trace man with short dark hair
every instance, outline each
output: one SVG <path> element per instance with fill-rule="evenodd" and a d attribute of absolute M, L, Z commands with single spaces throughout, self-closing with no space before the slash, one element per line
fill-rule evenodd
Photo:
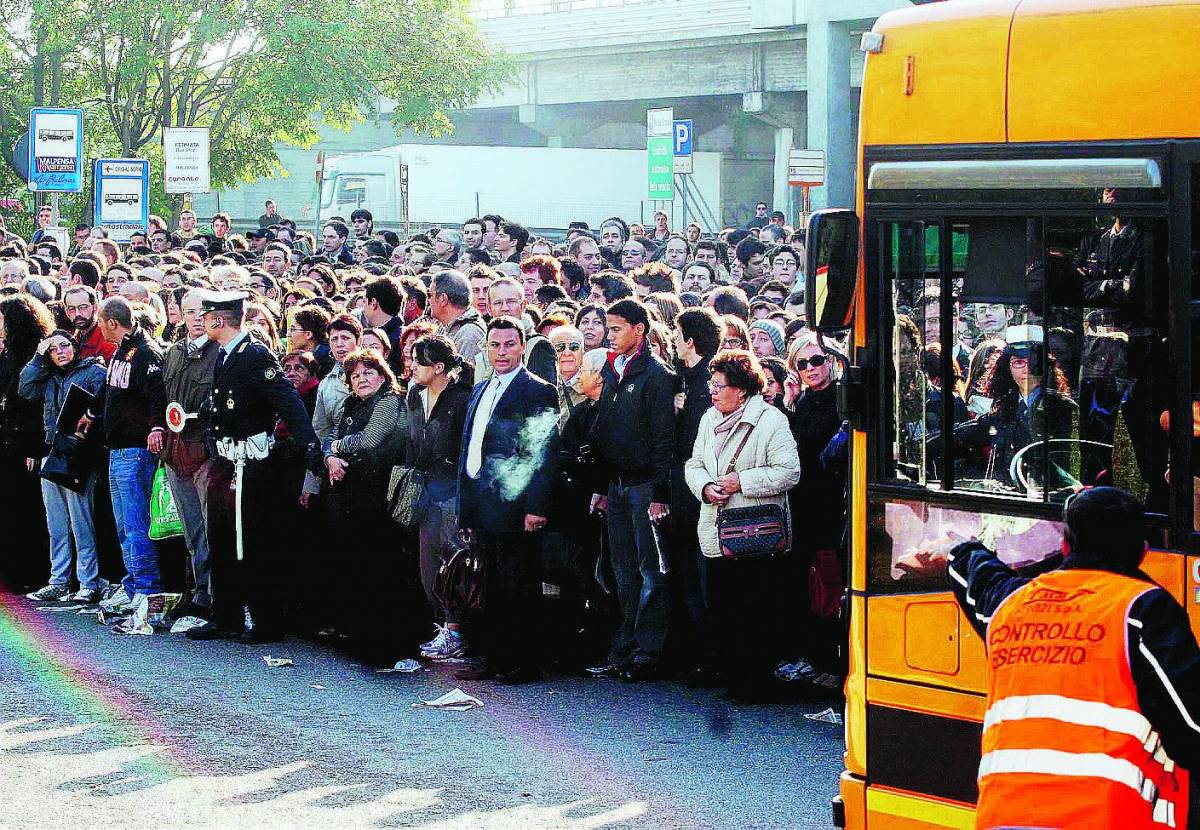
<path fill-rule="evenodd" d="M 143 597 L 163 591 L 156 546 L 149 536 L 151 488 L 157 464 L 156 454 L 163 448 L 166 404 L 162 371 L 163 354 L 159 346 L 135 321 L 133 308 L 123 296 L 107 299 L 100 308 L 98 325 L 105 339 L 116 347 L 104 385 L 76 427 L 83 435 L 99 420 L 109 455 L 109 481 L 113 513 L 127 575 L 118 590 L 101 603 L 103 609 L 118 612 L 131 611 Z"/>
<path fill-rule="evenodd" d="M 555 386 L 532 375 L 523 365 L 525 334 L 520 319 L 499 315 L 488 324 L 486 349 L 493 375 L 475 386 L 467 409 L 458 472 L 458 526 L 471 533 L 486 563 L 488 598 L 485 622 L 480 626 L 486 663 L 480 670 L 459 673 L 469 679 L 493 678 L 502 683 L 525 683 L 541 678 L 542 656 L 538 645 L 545 637 L 539 627 L 541 595 L 540 535 L 550 517 L 551 491 L 557 462 L 558 402 Z"/>
<path fill-rule="evenodd" d="M 768 210 L 768 205 L 764 202 L 759 201 L 755 206 L 755 216 L 748 221 L 743 227 L 749 230 L 756 230 L 765 226 L 769 223 Z"/>
<path fill-rule="evenodd" d="M 634 282 L 626 275 L 611 269 L 607 269 L 590 277 L 588 281 L 590 288 L 588 302 L 605 306 L 624 298 L 634 296 L 635 292 Z"/>
<path fill-rule="evenodd" d="M 986 646 L 989 669 L 976 823 L 978 827 L 1188 827 L 1188 773 L 1200 768 L 1200 651 L 1186 613 L 1174 598 L 1140 569 L 1147 547 L 1144 508 L 1131 494 L 1113 487 L 1086 488 L 1068 499 L 1064 509 L 1063 562 L 1060 568 L 1032 578 L 1019 575 L 979 541 L 962 542 L 950 550 L 906 554 L 897 564 L 902 571 L 935 574 L 948 565 L 949 583 L 962 610 Z"/>
<path fill-rule="evenodd" d="M 611 352 L 603 371 L 604 388 L 597 406 L 593 443 L 602 473 L 608 478 L 607 494 L 594 494 L 591 507 L 608 511 L 608 536 L 622 617 L 606 662 L 592 672 L 598 675 L 619 675 L 629 683 L 657 677 L 668 628 L 668 604 L 664 542 L 659 525 L 669 513 L 671 467 L 676 437 L 673 399 L 676 377 L 651 351 L 646 338 L 651 324 L 644 304 L 630 297 L 609 305 L 606 316 Z"/>
<path fill-rule="evenodd" d="M 748 322 L 750 317 L 750 308 L 748 299 L 745 292 L 737 286 L 720 286 L 711 292 L 706 300 L 705 305 L 712 307 L 718 315 L 732 314 Z"/>
<path fill-rule="evenodd" d="M 750 281 L 758 279 L 764 276 L 766 246 L 753 236 L 745 238 L 737 244 L 735 255 L 743 270 L 742 281 Z"/>
<path fill-rule="evenodd" d="M 568 248 L 568 255 L 581 266 L 588 277 L 598 274 L 604 268 L 604 260 L 598 245 L 590 236 L 580 236 L 571 242 Z"/>
<path fill-rule="evenodd" d="M 262 255 L 262 267 L 274 280 L 280 280 L 287 276 L 291 269 L 291 252 L 287 246 L 280 242 L 271 242 L 264 247 Z"/>
<path fill-rule="evenodd" d="M 258 228 L 264 229 L 273 224 L 278 224 L 281 218 L 277 212 L 276 202 L 270 198 L 265 201 L 265 212 L 258 219 Z"/>
<path fill-rule="evenodd" d="M 73 284 L 65 292 L 62 299 L 64 312 L 69 319 L 79 345 L 79 358 L 101 357 L 106 363 L 110 363 L 118 345 L 106 340 L 97 322 L 98 308 L 98 295 L 93 287 L 82 284 Z M 85 260 L 77 260 L 74 264 L 93 265 Z"/>
<path fill-rule="evenodd" d="M 364 287 L 365 301 L 362 313 L 368 327 L 381 329 L 389 338 L 391 351 L 387 360 L 394 372 L 399 372 L 403 364 L 403 356 L 399 347 L 400 336 L 405 324 L 404 319 L 400 316 L 405 306 L 405 293 L 396 280 L 390 277 L 383 276 L 370 279 Z"/>
<path fill-rule="evenodd" d="M 503 218 L 495 214 L 487 214 L 482 217 L 483 227 L 482 247 L 487 250 L 494 251 L 495 245 L 495 238 L 499 231 Z"/>
<path fill-rule="evenodd" d="M 370 238 L 374 232 L 373 223 L 373 216 L 371 212 L 364 208 L 359 208 L 352 211 L 350 218 L 356 240 L 360 241 L 364 241 Z"/>
<path fill-rule="evenodd" d="M 530 236 L 529 231 L 523 226 L 516 222 L 506 221 L 501 223 L 500 228 L 495 238 L 494 245 L 495 251 L 502 263 L 506 261 L 517 263 L 521 261 L 522 254 Z"/>
<path fill-rule="evenodd" d="M 511 277 L 501 277 L 493 282 L 489 288 L 489 308 L 492 319 L 508 316 L 526 323 L 525 312 L 527 307 L 523 286 Z M 536 333 L 530 325 L 525 331 L 525 343 L 521 351 L 527 367 L 532 374 L 553 385 L 557 385 L 557 357 L 548 339 Z M 476 379 L 483 379 L 491 374 L 492 368 L 486 361 L 487 355 L 482 351 L 476 360 Z"/>
<path fill-rule="evenodd" d="M 464 222 L 461 227 L 461 231 L 463 240 L 462 244 L 464 250 L 477 250 L 482 248 L 483 244 L 484 229 L 483 220 L 476 217 L 472 217 Z"/>
<path fill-rule="evenodd" d="M 346 245 L 349 234 L 349 230 L 344 223 L 336 221 L 330 221 L 323 226 L 322 231 L 323 250 L 320 255 L 332 265 L 351 265 L 355 262 L 353 254 Z"/>
<path fill-rule="evenodd" d="M 713 679 L 713 663 L 717 649 L 707 630 L 703 572 L 704 558 L 700 551 L 697 529 L 700 516 L 700 504 L 686 483 L 683 467 L 693 453 L 701 419 L 712 405 L 709 387 L 709 365 L 713 356 L 720 350 L 724 329 L 721 321 L 710 308 L 689 308 L 678 314 L 675 323 L 675 343 L 683 391 L 675 394 L 676 430 L 675 454 L 671 470 L 671 510 L 672 516 L 669 552 L 678 588 L 682 595 L 689 625 L 688 636 L 680 638 L 694 673 L 688 682 L 702 685 Z"/>

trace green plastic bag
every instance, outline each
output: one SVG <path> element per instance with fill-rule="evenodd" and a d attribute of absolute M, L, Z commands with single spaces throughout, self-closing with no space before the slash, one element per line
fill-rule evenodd
<path fill-rule="evenodd" d="M 182 522 L 177 509 L 167 480 L 164 466 L 160 463 L 154 475 L 151 492 L 149 537 L 153 540 L 163 540 L 181 536 L 183 532 Z"/>

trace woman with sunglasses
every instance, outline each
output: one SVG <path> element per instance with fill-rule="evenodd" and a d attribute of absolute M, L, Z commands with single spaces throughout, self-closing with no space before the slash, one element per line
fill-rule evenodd
<path fill-rule="evenodd" d="M 788 372 L 785 382 L 785 408 L 798 449 L 801 471 L 800 481 L 790 492 L 789 501 L 795 527 L 792 556 L 781 562 L 783 585 L 808 586 L 810 569 L 821 551 L 824 557 L 837 556 L 844 568 L 844 551 L 840 551 L 845 524 L 846 465 L 833 454 L 825 452 L 839 433 L 843 422 L 837 411 L 834 359 L 813 332 L 804 332 L 794 341 L 787 360 Z M 792 589 L 780 601 L 781 632 L 798 632 L 794 640 L 784 645 L 797 659 L 788 666 L 787 676 L 812 684 L 815 692 L 835 693 L 844 672 L 837 653 L 841 638 L 837 621 L 811 614 L 809 601 Z"/>
<path fill-rule="evenodd" d="M 548 338 L 555 352 L 558 372 L 558 394 L 560 414 L 559 425 L 560 433 L 575 409 L 586 397 L 580 387 L 582 361 L 585 340 L 583 332 L 574 326 L 564 325 L 550 331 Z"/>

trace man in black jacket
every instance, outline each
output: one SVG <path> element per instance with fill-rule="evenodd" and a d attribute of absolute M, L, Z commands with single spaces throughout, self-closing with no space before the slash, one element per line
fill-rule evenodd
<path fill-rule="evenodd" d="M 303 473 L 285 462 L 275 447 L 274 434 L 277 421 L 282 420 L 309 461 L 317 457 L 317 440 L 307 411 L 270 349 L 251 338 L 243 327 L 245 292 L 203 292 L 202 309 L 206 336 L 218 345 L 210 394 L 203 410 L 215 456 L 209 478 L 207 527 L 212 569 L 213 605 L 209 623 L 186 632 L 190 639 L 211 639 L 225 632 L 239 632 L 244 643 L 272 642 L 282 634 L 284 597 L 281 588 L 290 553 L 283 533 L 289 510 L 299 500 Z M 243 516 L 243 510 L 253 510 L 252 516 Z"/>
<path fill-rule="evenodd" d="M 162 369 L 163 356 L 161 347 L 136 324 L 129 301 L 119 296 L 104 301 L 99 313 L 99 326 L 106 342 L 118 344 L 108 368 L 106 383 L 78 425 L 79 432 L 85 433 L 97 419 L 101 421 L 105 445 L 109 450 L 109 479 L 113 512 L 127 575 L 118 591 L 101 604 L 107 610 L 122 611 L 132 609 L 140 597 L 163 590 L 155 544 L 149 537 L 150 496 L 157 463 L 156 455 L 163 447 L 165 403 Z"/>
<path fill-rule="evenodd" d="M 672 466 L 670 540 L 671 565 L 677 576 L 678 592 L 682 599 L 690 629 L 679 640 L 697 671 L 690 680 L 695 683 L 706 682 L 711 655 L 705 634 L 705 600 L 701 573 L 704 566 L 697 535 L 700 505 L 684 480 L 683 465 L 692 455 L 701 420 L 712 404 L 708 383 L 710 361 L 719 349 L 723 335 L 723 325 L 711 308 L 689 308 L 677 316 L 675 337 L 682 390 L 675 394 L 676 430 L 675 458 Z"/>
<path fill-rule="evenodd" d="M 475 386 L 466 413 L 458 475 L 458 527 L 471 531 L 484 556 L 488 581 L 486 589 L 486 621 L 482 629 L 487 666 L 481 670 L 462 673 L 466 679 L 494 678 L 505 683 L 522 683 L 540 678 L 542 659 L 535 646 L 542 638 L 538 625 L 541 590 L 540 537 L 550 515 L 551 490 L 558 458 L 558 402 L 556 388 L 531 374 L 522 364 L 526 336 L 518 319 L 500 315 L 489 322 L 486 349 L 494 374 Z"/>
<path fill-rule="evenodd" d="M 676 430 L 673 400 L 676 376 L 654 357 L 645 338 L 651 324 L 644 304 L 628 297 L 609 306 L 606 317 L 612 351 L 604 372 L 604 390 L 600 398 L 595 443 L 600 468 L 610 476 L 607 495 L 595 494 L 592 508 L 608 510 L 608 535 L 622 618 L 606 662 L 591 672 L 598 675 L 618 675 L 630 682 L 656 677 L 668 629 L 667 562 L 660 524 L 669 513 L 671 466 L 675 448 Z"/>

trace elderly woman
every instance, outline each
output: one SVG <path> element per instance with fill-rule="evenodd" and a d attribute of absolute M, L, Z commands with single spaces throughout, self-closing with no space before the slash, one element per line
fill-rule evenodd
<path fill-rule="evenodd" d="M 755 356 L 747 351 L 724 350 L 716 354 L 709 365 L 712 408 L 702 417 L 693 453 L 683 468 L 687 485 L 701 503 L 698 534 L 705 565 L 711 627 L 717 642 L 717 672 L 734 699 L 760 699 L 770 681 L 775 637 L 763 632 L 748 638 L 742 634 L 747 620 L 761 619 L 764 599 L 773 595 L 775 567 L 772 558 L 727 558 L 722 555 L 718 526 L 720 510 L 772 503 L 788 511 L 787 493 L 801 477 L 796 444 L 783 413 L 766 403 L 761 394 L 767 382 Z"/>
<path fill-rule="evenodd" d="M 50 536 L 50 580 L 45 587 L 28 595 L 30 599 L 41 601 L 68 600 L 88 604 L 99 601 L 101 588 L 92 509 L 95 475 L 89 475 L 86 490 L 78 492 L 46 479 L 40 480 Z M 97 394 L 104 383 L 106 372 L 102 361 L 94 357 L 78 359 L 78 342 L 70 332 L 56 329 L 38 345 L 36 353 L 20 373 L 19 394 L 27 401 L 42 401 L 46 443 L 53 448 L 58 441 L 57 420 L 71 385 L 78 386 L 92 395 Z M 80 584 L 78 592 L 71 596 L 72 566 L 72 546 L 76 557 L 74 573 Z"/>
<path fill-rule="evenodd" d="M 332 523 L 345 531 L 340 537 L 344 563 L 341 570 L 344 580 L 338 601 L 342 614 L 340 630 L 349 635 L 356 657 L 370 664 L 388 664 L 400 649 L 399 585 L 402 581 L 386 493 L 392 467 L 403 461 L 407 434 L 399 426 L 404 405 L 394 373 L 383 358 L 372 350 L 353 350 L 342 364 L 351 392 L 323 449 L 323 467 L 330 483 L 329 502 Z"/>
<path fill-rule="evenodd" d="M 461 451 L 463 427 L 472 389 L 464 374 L 467 364 L 458 354 L 451 340 L 442 335 L 424 335 L 413 343 L 412 383 L 407 395 L 409 418 L 407 440 L 407 459 L 409 464 L 426 477 L 426 509 L 419 526 L 419 572 L 426 599 L 440 623 L 436 627 L 436 637 L 420 646 L 422 655 L 430 659 L 441 660 L 464 657 L 466 647 L 454 609 L 444 608 L 434 598 L 434 582 L 441 564 L 453 552 L 458 532 L 455 508 L 458 463 Z"/>
<path fill-rule="evenodd" d="M 561 432 L 576 407 L 587 398 L 579 388 L 582 360 L 585 350 L 585 339 L 583 333 L 576 327 L 567 325 L 558 327 L 549 333 L 548 338 L 555 352 L 557 365 L 558 383 L 558 394 L 560 413 L 559 427 Z"/>

